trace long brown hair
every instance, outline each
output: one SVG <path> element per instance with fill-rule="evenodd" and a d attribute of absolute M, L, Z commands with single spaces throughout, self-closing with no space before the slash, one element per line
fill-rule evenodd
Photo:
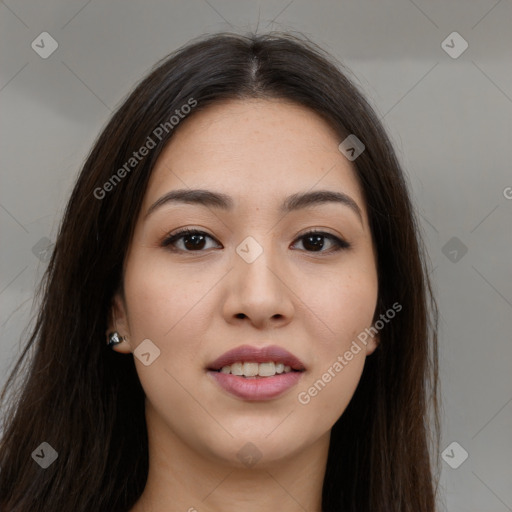
<path fill-rule="evenodd" d="M 365 144 L 365 151 L 353 162 L 366 202 L 377 257 L 379 293 L 374 322 L 396 301 L 403 307 L 398 316 L 381 330 L 379 348 L 367 359 L 359 385 L 349 405 L 332 429 L 322 500 L 322 511 L 381 512 L 435 512 L 438 481 L 439 423 L 438 401 L 437 306 L 432 292 L 419 225 L 412 206 L 405 177 L 381 122 L 341 65 L 308 39 L 289 34 L 240 35 L 223 33 L 199 38 L 157 63 L 121 105 L 97 139 L 81 171 L 64 214 L 54 250 L 37 295 L 40 305 L 37 321 L 0 397 L 0 405 L 6 405 L 0 449 L 0 508 L 2 512 L 83 511 L 127 512 L 144 490 L 149 465 L 143 393 L 132 358 L 122 357 L 106 348 L 105 335 L 112 296 L 122 285 L 122 267 L 152 169 L 161 151 L 174 133 L 168 122 L 171 115 L 194 98 L 197 104 L 189 116 L 215 102 L 236 98 L 286 98 L 321 115 L 337 132 L 341 140 L 353 133 Z M 104 186 L 158 127 L 167 122 L 167 126 L 149 153 L 110 187 Z M 44 470 L 33 459 L 32 454 L 45 441 L 59 453 L 57 461 Z M 32 348 L 30 364 L 23 375 L 20 367 Z M 23 380 L 16 388 L 15 376 Z"/>

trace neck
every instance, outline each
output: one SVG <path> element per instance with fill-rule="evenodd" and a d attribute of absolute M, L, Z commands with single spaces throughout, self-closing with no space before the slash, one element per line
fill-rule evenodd
<path fill-rule="evenodd" d="M 149 452 L 149 469 L 147 482 L 143 493 L 131 512 L 241 512 L 259 512 L 263 510 L 278 510 L 282 512 L 321 512 L 321 497 L 329 444 L 330 432 L 326 433 L 313 444 L 275 462 L 257 463 L 250 467 L 233 466 L 228 461 L 208 456 L 181 441 L 155 413 L 151 406 L 146 406 Z"/>

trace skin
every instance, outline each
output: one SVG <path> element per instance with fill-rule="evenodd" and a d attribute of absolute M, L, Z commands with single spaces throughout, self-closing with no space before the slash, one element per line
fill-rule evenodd
<path fill-rule="evenodd" d="M 147 366 L 134 356 L 137 372 L 146 395 L 150 466 L 146 488 L 131 512 L 205 511 L 248 512 L 267 510 L 319 512 L 331 428 L 347 406 L 359 382 L 366 358 L 378 347 L 378 336 L 370 339 L 349 363 L 307 404 L 300 404 L 297 394 L 308 390 L 350 347 L 357 335 L 372 325 L 378 293 L 376 262 L 365 202 L 353 166 L 337 148 L 342 139 L 314 112 L 284 100 L 252 100 L 219 102 L 183 120 L 153 170 L 124 267 L 124 293 L 115 294 L 112 306 L 113 319 L 108 331 L 116 330 L 127 339 L 113 350 L 130 355 L 145 338 L 160 349 L 160 356 Z M 261 402 L 243 400 L 224 392 L 206 372 L 207 365 L 226 351 L 243 344 L 258 346 L 277 344 L 297 356 L 307 367 L 298 384 L 277 398 Z M 234 199 L 232 212 L 196 204 L 165 204 L 144 218 L 150 206 L 168 191 L 184 188 L 203 188 L 227 194 Z M 291 194 L 323 189 L 348 194 L 361 209 L 362 221 L 348 206 L 331 202 L 284 214 L 277 210 L 284 199 Z M 175 242 L 175 251 L 160 245 L 167 235 L 183 227 L 195 228 L 210 236 L 196 251 L 190 237 Z M 325 237 L 320 252 L 300 236 L 315 228 L 348 241 L 352 248 L 332 252 L 333 242 Z M 235 250 L 247 236 L 253 237 L 264 251 L 253 263 L 247 263 Z M 248 441 L 254 444 L 262 458 L 251 468 L 236 456 Z"/>

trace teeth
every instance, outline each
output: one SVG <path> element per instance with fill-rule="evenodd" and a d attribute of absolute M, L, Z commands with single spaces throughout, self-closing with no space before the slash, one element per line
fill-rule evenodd
<path fill-rule="evenodd" d="M 241 362 L 238 362 L 231 365 L 231 373 L 234 375 L 239 375 L 239 376 L 243 375 L 243 367 Z"/>
<path fill-rule="evenodd" d="M 271 361 L 263 363 L 249 362 L 238 362 L 225 366 L 220 369 L 221 373 L 229 374 L 230 373 L 234 375 L 248 377 L 254 377 L 258 376 L 263 377 L 273 376 L 277 374 L 292 372 L 291 366 L 287 365 L 286 366 L 282 363 L 276 363 Z"/>
<path fill-rule="evenodd" d="M 244 363 L 243 364 L 243 375 L 247 377 L 250 377 L 258 375 L 259 368 L 259 364 L 254 362 L 246 362 Z"/>
<path fill-rule="evenodd" d="M 259 366 L 259 372 L 258 370 L 259 375 L 263 377 L 268 376 L 272 376 L 276 374 L 275 366 L 275 362 L 269 362 L 265 363 L 260 363 Z"/>

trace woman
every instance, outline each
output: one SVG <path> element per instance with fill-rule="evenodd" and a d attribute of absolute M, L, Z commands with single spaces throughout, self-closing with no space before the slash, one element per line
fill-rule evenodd
<path fill-rule="evenodd" d="M 193 511 L 435 511 L 438 453 L 439 426 L 437 396 L 437 312 L 424 261 L 424 250 L 404 177 L 386 134 L 368 103 L 329 56 L 310 42 L 286 34 L 250 35 L 219 34 L 194 41 L 159 63 L 114 114 L 89 154 L 69 201 L 42 288 L 42 304 L 34 331 L 3 392 L 4 401 L 28 349 L 33 346 L 33 359 L 17 400 L 11 399 L 0 449 L 0 507 L 2 511 Z"/>

